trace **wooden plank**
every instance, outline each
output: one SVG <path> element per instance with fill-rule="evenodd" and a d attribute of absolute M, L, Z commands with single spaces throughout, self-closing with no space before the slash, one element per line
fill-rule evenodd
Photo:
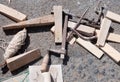
<path fill-rule="evenodd" d="M 75 43 L 76 39 L 74 36 L 69 42 L 70 45 L 73 45 Z"/>
<path fill-rule="evenodd" d="M 118 34 L 112 33 L 108 33 L 107 41 L 116 42 L 116 43 L 120 43 L 120 35 Z M 100 31 L 100 30 L 96 30 L 96 34 L 98 38 Z"/>
<path fill-rule="evenodd" d="M 40 68 L 41 70 L 41 66 L 29 66 L 29 82 L 44 82 L 44 79 L 42 78 L 44 78 L 42 74 Z M 63 82 L 62 71 L 61 65 L 51 65 L 48 67 L 50 67 L 48 72 L 50 72 L 50 74 L 53 79 L 54 80 L 50 82 Z M 56 80 L 55 81 L 55 79 L 56 79 Z"/>
<path fill-rule="evenodd" d="M 62 43 L 62 6 L 53 6 L 54 15 L 55 21 L 55 43 Z"/>
<path fill-rule="evenodd" d="M 50 25 L 54 24 L 54 16 L 52 15 L 47 15 L 45 16 L 36 18 L 24 21 L 17 23 L 15 23 L 3 26 L 1 27 L 5 30 L 12 29 L 17 29 L 29 27 L 40 26 L 46 25 Z"/>
<path fill-rule="evenodd" d="M 17 11 L 14 9 L 9 7 L 2 4 L 0 4 L 0 13 L 1 13 L 7 16 L 13 20 L 17 22 L 19 22 L 24 20 L 28 17 L 26 15 L 22 13 Z"/>
<path fill-rule="evenodd" d="M 93 28 L 89 26 L 83 25 L 81 24 L 76 30 L 83 34 L 84 35 L 89 36 L 93 36 L 95 32 L 95 28 Z M 75 27 L 76 23 L 74 22 L 69 21 L 68 23 L 68 27 L 73 28 Z"/>
<path fill-rule="evenodd" d="M 104 47 L 100 47 L 106 54 L 107 52 L 107 55 L 111 57 L 115 62 L 119 63 L 120 61 L 120 53 L 115 49 L 107 43 L 106 43 Z"/>
<path fill-rule="evenodd" d="M 75 41 L 82 46 L 90 52 L 95 56 L 98 58 L 101 58 L 102 57 L 104 53 L 96 46 L 91 43 L 91 42 L 83 40 L 84 39 L 79 38 Z"/>
<path fill-rule="evenodd" d="M 31 62 L 37 59 L 41 56 L 40 54 L 40 50 L 39 49 L 35 49 L 30 51 L 29 51 L 25 53 L 19 55 L 8 59 L 6 61 L 8 67 L 10 71 L 13 71 Z"/>
<path fill-rule="evenodd" d="M 112 21 L 106 18 L 105 17 L 102 21 L 100 31 L 100 33 L 97 40 L 97 46 L 104 46 L 106 39 L 107 38 L 109 29 L 112 22 L 110 22 Z"/>
<path fill-rule="evenodd" d="M 116 21 L 114 22 L 119 22 L 120 24 L 120 15 L 117 14 L 113 12 L 109 11 L 107 11 L 106 16 L 108 18 L 111 20 Z"/>
<path fill-rule="evenodd" d="M 77 29 L 77 31 L 78 31 L 87 36 L 93 36 L 95 32 L 95 28 L 88 26 L 84 25 L 80 25 Z M 68 27 L 73 28 L 75 28 L 73 27 L 77 24 L 74 22 L 68 21 Z M 55 31 L 55 27 L 54 25 L 51 29 L 51 32 L 54 33 Z"/>

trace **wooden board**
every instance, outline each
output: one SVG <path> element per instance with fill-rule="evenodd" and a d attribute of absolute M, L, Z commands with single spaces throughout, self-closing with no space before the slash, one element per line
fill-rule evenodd
<path fill-rule="evenodd" d="M 120 53 L 115 49 L 107 43 L 106 43 L 104 47 L 100 47 L 104 52 L 108 54 L 108 56 L 109 56 L 115 61 L 118 63 L 120 62 Z"/>
<path fill-rule="evenodd" d="M 97 40 L 97 45 L 100 46 L 104 46 L 106 39 L 107 38 L 109 29 L 112 22 L 110 22 L 112 21 L 106 18 L 105 17 L 102 21 L 100 28 L 101 26 L 100 31 L 100 33 Z"/>
<path fill-rule="evenodd" d="M 108 18 L 111 20 L 115 21 L 120 23 L 120 15 L 117 14 L 113 12 L 109 11 L 107 11 L 106 16 Z"/>
<path fill-rule="evenodd" d="M 41 82 L 45 82 L 43 80 L 43 76 L 40 69 L 42 67 L 40 66 L 29 66 L 29 82 L 39 82 L 37 81 Z M 53 79 L 53 81 L 52 82 L 63 82 L 62 71 L 61 65 L 50 65 L 49 71 L 51 75 L 51 76 Z M 55 80 L 56 78 L 56 81 Z"/>
<path fill-rule="evenodd" d="M 95 28 L 93 28 L 89 26 L 84 25 L 80 25 L 77 29 L 78 31 L 87 36 L 93 36 L 95 32 Z M 73 28 L 75 28 L 73 27 L 77 24 L 74 22 L 68 21 L 68 27 Z M 51 29 L 51 32 L 54 33 L 55 31 L 55 27 L 54 25 Z"/>
<path fill-rule="evenodd" d="M 41 56 L 40 54 L 40 50 L 39 49 L 36 49 L 29 51 L 25 53 L 18 55 L 14 57 L 10 58 L 6 60 L 7 65 L 10 71 L 13 71 L 31 62 L 37 59 Z"/>
<path fill-rule="evenodd" d="M 53 6 L 54 15 L 55 21 L 55 43 L 62 43 L 62 6 Z"/>
<path fill-rule="evenodd" d="M 81 24 L 76 30 L 83 34 L 83 35 L 88 36 L 93 36 L 95 32 L 95 28 L 90 27 L 90 26 L 83 25 Z M 68 27 L 73 28 L 75 27 L 76 23 L 74 22 L 69 21 L 68 23 Z"/>
<path fill-rule="evenodd" d="M 120 43 L 120 35 L 118 34 L 113 33 L 109 33 L 107 39 L 107 41 L 116 42 L 116 43 Z M 99 36 L 100 30 L 96 30 L 97 38 Z"/>
<path fill-rule="evenodd" d="M 9 7 L 2 4 L 0 4 L 0 13 L 1 13 L 7 16 L 13 20 L 17 22 L 19 22 L 24 20 L 28 17 L 26 15 L 20 12 L 15 10 L 15 9 Z"/>
<path fill-rule="evenodd" d="M 18 29 L 28 27 L 42 26 L 45 25 L 50 25 L 54 24 L 54 16 L 52 15 L 47 15 L 45 16 L 36 18 L 24 21 L 17 23 L 15 23 L 3 26 L 1 27 L 5 30 L 12 29 Z"/>
<path fill-rule="evenodd" d="M 1 82 L 28 82 L 29 78 L 28 80 L 28 73 L 26 73 L 19 75 L 15 76 Z"/>
<path fill-rule="evenodd" d="M 78 38 L 76 41 L 78 44 L 82 46 L 90 52 L 95 56 L 98 58 L 101 58 L 102 57 L 104 53 L 96 46 L 91 43 L 91 42 L 83 40 L 84 39 Z"/>

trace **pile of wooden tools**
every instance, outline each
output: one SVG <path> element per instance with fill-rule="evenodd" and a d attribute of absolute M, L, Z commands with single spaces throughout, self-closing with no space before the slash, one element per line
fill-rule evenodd
<path fill-rule="evenodd" d="M 2 4 L 0 4 L 0 13 L 8 17 L 18 23 L 9 24 L 4 26 L 2 26 L 3 30 L 23 29 L 22 31 L 25 31 L 24 34 L 20 34 L 22 35 L 18 37 L 16 33 L 16 39 L 14 36 L 14 38 L 9 45 L 15 45 L 10 47 L 5 50 L 7 54 L 6 53 L 4 57 L 5 62 L 4 65 L 6 64 L 11 72 L 41 57 L 39 49 L 34 49 L 32 50 L 16 56 L 14 56 L 21 47 L 23 44 L 27 35 L 27 28 L 31 28 L 37 26 L 45 26 L 52 25 L 54 26 L 50 29 L 53 34 L 54 34 L 55 38 L 55 43 L 61 45 L 61 48 L 59 49 L 50 49 L 48 50 L 48 54 L 44 56 L 43 61 L 40 68 L 41 68 L 41 74 L 42 72 L 46 79 L 44 79 L 44 82 L 52 82 L 51 79 L 49 71 L 49 67 L 48 64 L 50 59 L 50 55 L 49 52 L 53 52 L 59 54 L 61 59 L 65 59 L 67 54 L 67 50 L 66 48 L 67 44 L 65 43 L 70 43 L 68 44 L 72 45 L 76 42 L 87 50 L 99 59 L 103 56 L 104 52 L 105 53 L 117 63 L 119 63 L 120 61 L 120 53 L 110 45 L 106 42 L 110 41 L 118 43 L 120 43 L 120 35 L 118 34 L 113 33 L 109 32 L 110 27 L 112 22 L 116 22 L 120 23 L 120 15 L 114 13 L 108 10 L 106 14 L 103 13 L 103 8 L 99 8 L 101 9 L 98 11 L 96 9 L 96 12 L 99 16 L 97 21 L 91 20 L 90 20 L 87 18 L 85 18 L 86 13 L 89 11 L 89 8 L 86 9 L 81 16 L 76 16 L 70 13 L 69 10 L 64 10 L 63 11 L 62 6 L 53 6 L 53 10 L 50 15 L 42 16 L 44 17 L 39 17 L 32 19 L 26 20 L 27 16 L 17 11 Z M 72 21 L 71 17 L 76 17 L 80 19 L 77 22 L 73 21 Z M 8 54 L 7 52 L 11 53 L 13 54 Z M 18 41 L 17 40 L 16 45 L 15 42 L 17 39 Z M 9 51 L 12 50 L 13 50 L 13 52 Z M 17 52 L 16 50 L 17 47 Z M 23 37 L 24 35 L 24 39 Z"/>

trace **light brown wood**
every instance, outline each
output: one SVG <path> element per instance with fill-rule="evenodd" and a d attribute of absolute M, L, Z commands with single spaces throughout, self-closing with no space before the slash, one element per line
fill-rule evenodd
<path fill-rule="evenodd" d="M 6 61 L 8 67 L 10 71 L 13 71 L 31 62 L 37 59 L 41 56 L 40 54 L 40 50 L 39 49 L 35 49 L 30 51 L 29 51 L 25 53 L 19 55 L 8 59 Z"/>
<path fill-rule="evenodd" d="M 95 28 L 93 28 L 89 26 L 84 25 L 80 25 L 77 29 L 77 31 L 78 31 L 87 36 L 93 36 L 95 32 Z M 75 28 L 73 27 L 77 24 L 74 22 L 68 21 L 68 27 L 73 28 Z M 54 25 L 51 29 L 51 32 L 54 33 L 55 31 L 55 27 Z"/>
<path fill-rule="evenodd" d="M 93 36 L 95 32 L 95 28 L 93 28 L 89 26 L 83 25 L 81 24 L 76 30 L 83 34 L 83 35 L 88 36 Z M 69 21 L 68 23 L 68 27 L 73 28 L 75 28 L 73 27 L 77 24 L 74 22 Z"/>
<path fill-rule="evenodd" d="M 120 43 L 120 35 L 118 34 L 112 33 L 108 33 L 107 41 L 116 42 L 116 43 Z M 98 38 L 100 31 L 100 30 L 96 30 L 96 34 Z"/>
<path fill-rule="evenodd" d="M 12 29 L 17 29 L 29 27 L 40 26 L 46 25 L 50 25 L 54 24 L 54 16 L 52 15 L 47 15 L 45 16 L 36 18 L 24 21 L 17 23 L 15 23 L 3 26 L 1 27 L 5 30 Z"/>
<path fill-rule="evenodd" d="M 106 53 L 108 53 L 106 54 L 112 58 L 112 59 L 118 63 L 120 62 L 120 53 L 115 49 L 107 43 L 106 43 L 104 47 L 99 47 Z"/>
<path fill-rule="evenodd" d="M 49 54 L 46 54 L 43 59 L 41 66 L 41 72 L 47 72 L 48 68 L 49 58 Z"/>
<path fill-rule="evenodd" d="M 0 4 L 0 13 L 1 13 L 7 16 L 13 20 L 17 22 L 19 22 L 24 20 L 28 17 L 26 15 L 14 9 L 9 7 L 2 4 Z"/>
<path fill-rule="evenodd" d="M 95 56 L 98 58 L 101 58 L 103 55 L 104 54 L 103 51 L 102 51 L 96 46 L 91 43 L 91 42 L 83 40 L 84 39 L 78 38 L 76 41 L 78 44 L 82 46 L 90 52 Z"/>
<path fill-rule="evenodd" d="M 62 43 L 62 6 L 53 6 L 54 15 L 55 21 L 55 43 Z"/>
<path fill-rule="evenodd" d="M 107 11 L 106 16 L 108 18 L 111 20 L 115 21 L 120 23 L 120 15 L 117 14 L 113 12 L 109 11 Z"/>
<path fill-rule="evenodd" d="M 105 42 L 107 38 L 109 29 L 112 22 L 110 22 L 112 21 L 106 18 L 105 17 L 102 21 L 100 28 L 101 26 L 100 31 L 100 33 L 97 40 L 97 46 L 104 46 Z"/>

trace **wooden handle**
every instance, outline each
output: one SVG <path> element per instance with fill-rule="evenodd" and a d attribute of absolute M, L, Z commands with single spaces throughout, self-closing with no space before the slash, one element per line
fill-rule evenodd
<path fill-rule="evenodd" d="M 41 72 L 46 72 L 48 68 L 49 58 L 49 54 L 46 54 L 43 59 L 43 61 L 41 65 Z"/>

